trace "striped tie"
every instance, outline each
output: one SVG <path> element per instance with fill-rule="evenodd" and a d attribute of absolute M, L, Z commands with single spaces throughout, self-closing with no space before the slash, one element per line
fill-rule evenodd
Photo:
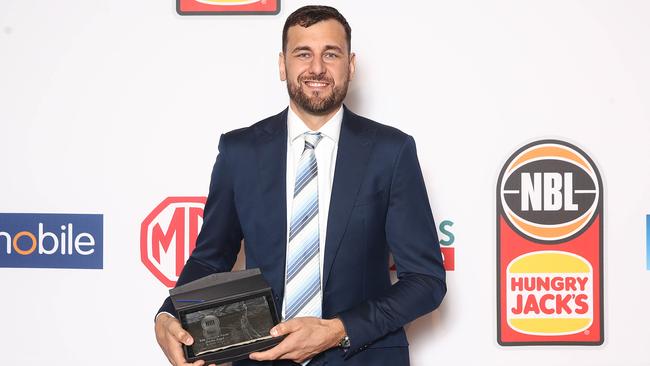
<path fill-rule="evenodd" d="M 318 213 L 318 187 L 317 176 L 318 172 L 315 154 L 315 148 L 323 136 L 319 133 L 308 132 L 304 134 L 305 146 L 297 167 L 288 244 L 287 251 L 285 320 L 291 319 L 297 316 L 321 316 L 321 296 L 320 262 L 319 253 L 320 249 Z"/>

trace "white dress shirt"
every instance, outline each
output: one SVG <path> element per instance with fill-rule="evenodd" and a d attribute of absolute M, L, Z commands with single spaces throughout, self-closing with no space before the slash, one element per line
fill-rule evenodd
<path fill-rule="evenodd" d="M 289 106 L 287 122 L 288 137 L 287 142 L 286 192 L 287 208 L 287 235 L 286 240 L 287 246 L 289 241 L 289 230 L 291 221 L 296 169 L 305 145 L 303 133 L 308 132 L 320 132 L 323 136 L 315 149 L 315 153 L 318 172 L 318 194 L 319 204 L 318 219 L 320 248 L 319 248 L 321 288 L 322 294 L 323 265 L 328 215 L 338 147 L 339 138 L 344 110 L 341 106 L 336 114 L 317 131 L 311 130 Z M 285 312 L 286 296 L 283 302 L 282 317 L 284 319 Z M 285 280 L 286 278 L 286 267 L 285 269 Z"/>

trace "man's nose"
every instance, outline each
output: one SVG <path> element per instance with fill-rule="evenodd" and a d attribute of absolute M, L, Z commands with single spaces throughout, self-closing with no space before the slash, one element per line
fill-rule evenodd
<path fill-rule="evenodd" d="M 319 57 L 314 57 L 310 65 L 310 72 L 314 74 L 318 75 L 322 74 L 325 70 L 323 60 Z"/>

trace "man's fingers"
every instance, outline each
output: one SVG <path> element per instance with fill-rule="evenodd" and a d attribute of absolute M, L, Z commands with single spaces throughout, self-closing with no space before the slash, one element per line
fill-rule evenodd
<path fill-rule="evenodd" d="M 168 355 L 168 353 L 165 348 L 162 348 L 163 352 L 165 356 L 168 360 L 170 364 L 174 365 L 173 359 Z"/>
<path fill-rule="evenodd" d="M 296 331 L 299 325 L 299 321 L 297 317 L 296 319 L 292 319 L 281 323 L 277 325 L 270 330 L 270 334 L 274 337 L 285 335 Z"/>
<path fill-rule="evenodd" d="M 284 327 L 282 322 L 271 329 L 270 332 L 271 336 L 276 337 L 286 334 L 284 333 L 286 332 L 285 327 Z"/>
<path fill-rule="evenodd" d="M 260 361 L 273 360 L 277 359 L 278 357 L 279 352 L 274 349 L 278 347 L 277 346 L 269 350 L 261 352 L 254 352 L 249 355 L 249 358 L 256 361 Z"/>
<path fill-rule="evenodd" d="M 156 338 L 169 362 L 175 366 L 205 366 L 205 360 L 199 360 L 193 363 L 186 362 L 182 346 L 184 344 L 189 346 L 193 343 L 193 339 L 189 333 L 183 329 L 179 322 L 176 318 L 162 314 L 156 321 Z"/>
<path fill-rule="evenodd" d="M 257 361 L 274 360 L 278 359 L 289 351 L 289 347 L 287 343 L 287 338 L 274 347 L 268 350 L 261 352 L 255 352 L 250 354 L 249 358 Z"/>
<path fill-rule="evenodd" d="M 174 321 L 169 324 L 168 331 L 177 341 L 189 346 L 193 343 L 193 339 L 188 332 L 183 329 L 178 321 Z"/>
<path fill-rule="evenodd" d="M 288 356 L 290 355 L 295 356 L 296 341 L 295 337 L 292 337 L 292 333 L 296 332 L 301 329 L 306 321 L 310 321 L 306 318 L 294 318 L 277 325 L 270 330 L 271 335 L 275 337 L 286 335 L 289 335 L 284 340 L 274 347 L 264 352 L 255 352 L 250 355 L 251 359 L 259 361 L 283 359 L 294 359 Z"/>
<path fill-rule="evenodd" d="M 167 355 L 173 365 L 177 366 L 181 366 L 190 365 L 185 361 L 184 355 L 181 344 L 174 340 L 169 341 L 167 349 L 168 353 Z M 202 360 L 198 360 L 191 365 L 196 366 L 202 366 L 205 362 Z"/>
<path fill-rule="evenodd" d="M 191 364 L 187 363 L 184 357 L 184 352 L 183 354 L 182 348 L 179 343 L 175 342 L 173 344 L 169 344 L 168 351 L 164 352 L 165 355 L 171 364 L 175 366 L 205 366 L 205 360 L 198 360 Z M 215 366 L 214 364 L 210 366 Z"/>

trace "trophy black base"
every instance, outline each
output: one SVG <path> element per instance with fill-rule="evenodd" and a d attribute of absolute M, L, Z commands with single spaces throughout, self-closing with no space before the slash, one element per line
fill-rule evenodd
<path fill-rule="evenodd" d="M 206 365 L 213 363 L 218 364 L 232 362 L 247 359 L 250 353 L 268 350 L 281 342 L 285 337 L 280 337 L 262 340 L 249 345 L 237 346 L 224 350 L 199 356 L 191 357 L 188 355 L 193 354 L 190 347 L 184 346 L 185 355 L 188 363 L 192 363 L 198 360 L 202 360 L 206 361 Z"/>
<path fill-rule="evenodd" d="M 258 269 L 214 274 L 175 288 L 169 291 L 182 326 L 194 339 L 193 345 L 183 346 L 185 359 L 189 362 L 200 360 L 215 364 L 231 362 L 248 358 L 249 353 L 263 351 L 273 347 L 282 341 L 284 337 L 272 337 L 269 330 L 280 322 L 270 286 L 266 283 Z"/>

